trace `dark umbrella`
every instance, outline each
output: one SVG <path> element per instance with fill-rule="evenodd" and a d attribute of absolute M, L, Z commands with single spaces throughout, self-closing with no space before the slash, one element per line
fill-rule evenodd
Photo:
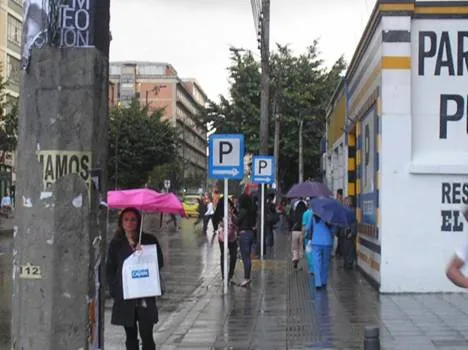
<path fill-rule="evenodd" d="M 332 193 L 323 183 L 314 181 L 306 181 L 301 183 L 295 184 L 288 192 L 286 196 L 287 198 L 310 197 L 327 197 L 332 196 Z"/>
<path fill-rule="evenodd" d="M 310 206 L 313 212 L 313 213 L 329 224 L 341 227 L 348 227 L 356 222 L 356 218 L 355 214 L 353 210 L 345 206 L 340 202 L 332 198 L 322 197 L 311 199 Z"/>

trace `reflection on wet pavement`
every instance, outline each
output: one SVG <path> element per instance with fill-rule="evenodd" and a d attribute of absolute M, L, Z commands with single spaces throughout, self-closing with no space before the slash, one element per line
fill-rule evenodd
<path fill-rule="evenodd" d="M 10 234 L 5 234 L 0 232 L 0 349 L 7 349 L 9 346 L 11 310 L 11 278 L 12 274 L 11 265 L 11 260 L 12 240 Z"/>
<path fill-rule="evenodd" d="M 158 349 L 322 349 L 362 349 L 364 326 L 375 325 L 380 327 L 382 350 L 407 350 L 418 349 L 427 350 L 468 349 L 468 295 L 463 294 L 397 295 L 379 295 L 358 270 L 347 271 L 342 268 L 342 261 L 335 259 L 331 265 L 330 279 L 327 289 L 315 291 L 312 277 L 304 270 L 294 271 L 289 258 L 289 235 L 276 234 L 274 250 L 263 263 L 258 260 L 253 261 L 252 285 L 248 288 L 230 286 L 228 295 L 224 295 L 219 266 L 219 249 L 216 240 L 212 241 L 212 234 L 204 235 L 199 228 L 195 229 L 192 220 L 182 220 L 180 232 L 164 226 L 160 231 L 156 218 L 149 216 L 145 221 L 147 232 L 152 232 L 159 238 L 165 257 L 164 275 L 166 283 L 166 294 L 158 299 L 160 322 L 156 325 L 154 333 Z M 9 334 L 11 291 L 11 236 L 0 235 L 0 349 L 7 349 Z M 105 350 L 124 350 L 124 332 L 122 327 L 109 325 L 111 300 L 106 303 Z M 242 281 L 242 261 L 238 260 L 234 281 Z"/>
<path fill-rule="evenodd" d="M 217 271 L 217 265 L 219 257 L 211 245 L 212 234 L 204 235 L 199 224 L 196 228 L 192 219 L 185 219 L 180 222 L 180 230 L 176 230 L 172 224 L 168 226 L 164 224 L 161 230 L 159 230 L 159 215 L 145 215 L 145 232 L 155 234 L 161 245 L 164 256 L 164 266 L 162 273 L 166 287 L 166 293 L 157 299 L 160 321 L 158 325 L 166 324 L 168 329 L 158 329 L 162 337 L 168 337 L 168 331 L 174 331 L 169 325 L 180 322 L 185 318 L 184 313 L 176 311 L 180 309 L 184 310 L 195 302 L 204 292 L 206 285 L 210 283 Z M 124 342 L 124 331 L 122 327 L 110 325 L 110 308 L 113 302 L 109 300 L 106 304 L 106 323 L 105 328 L 106 350 L 122 349 Z"/>
<path fill-rule="evenodd" d="M 165 263 L 163 271 L 163 277 L 166 283 L 166 295 L 160 298 L 159 304 L 161 312 L 173 312 L 183 299 L 191 294 L 204 278 L 209 277 L 208 272 L 213 262 L 212 249 L 208 249 L 208 238 L 198 229 L 196 231 L 193 225 L 193 220 L 182 220 L 180 232 L 170 231 L 165 234 L 159 233 L 153 231 L 158 238 L 162 247 L 164 253 Z M 148 229 L 145 230 L 151 233 L 151 221 L 148 220 Z"/>

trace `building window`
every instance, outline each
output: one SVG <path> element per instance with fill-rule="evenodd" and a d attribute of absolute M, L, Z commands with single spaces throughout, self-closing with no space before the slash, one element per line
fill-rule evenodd
<path fill-rule="evenodd" d="M 20 61 L 17 59 L 9 55 L 7 55 L 7 80 L 18 84 L 20 81 Z"/>
<path fill-rule="evenodd" d="M 8 15 L 8 31 L 7 29 L 8 36 L 8 40 L 13 43 L 19 46 L 21 45 L 22 25 L 21 21 L 10 15 Z"/>
<path fill-rule="evenodd" d="M 134 84 L 135 82 L 135 76 L 132 74 L 122 74 L 120 77 L 120 83 L 123 84 Z"/>

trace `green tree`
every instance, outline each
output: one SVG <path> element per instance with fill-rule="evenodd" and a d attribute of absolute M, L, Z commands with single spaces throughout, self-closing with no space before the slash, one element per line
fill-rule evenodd
<path fill-rule="evenodd" d="M 248 142 L 246 146 L 250 152 L 257 153 L 259 148 L 260 99 L 260 64 L 255 59 L 250 51 L 243 51 L 239 49 L 231 48 L 231 66 L 228 68 L 230 87 L 229 91 L 231 98 L 229 99 L 221 95 L 219 104 L 210 101 L 206 110 L 205 119 L 218 133 L 235 133 L 240 132 L 244 134 L 245 138 Z"/>
<path fill-rule="evenodd" d="M 320 176 L 320 143 L 324 135 L 326 108 L 346 66 L 342 57 L 328 70 L 321 59 L 317 40 L 303 53 L 295 56 L 287 46 L 277 45 L 276 49 L 271 55 L 271 87 L 270 116 L 276 113 L 280 116 L 281 130 L 280 136 L 279 177 L 281 188 L 287 188 L 298 180 L 298 143 L 299 123 L 303 119 L 304 151 L 304 178 Z M 220 95 L 220 103 L 210 102 L 205 118 L 217 132 L 228 133 L 244 133 L 246 140 L 246 149 L 254 154 L 258 153 L 259 143 L 260 69 L 251 52 L 231 49 L 231 64 L 229 68 L 230 88 L 230 99 Z M 274 118 L 270 118 L 270 153 L 273 153 Z"/>
<path fill-rule="evenodd" d="M 0 118 L 1 116 L 0 125 L 0 150 L 3 155 L 6 152 L 12 152 L 16 149 L 17 145 L 18 133 L 18 103 L 17 99 L 10 96 L 6 93 L 6 84 L 0 76 Z"/>
<path fill-rule="evenodd" d="M 176 135 L 174 129 L 167 120 L 162 120 L 163 111 L 159 110 L 149 116 L 147 107 L 142 108 L 137 101 L 133 101 L 128 107 L 117 107 L 111 110 L 109 122 L 109 149 L 108 166 L 110 187 L 123 188 L 133 188 L 140 187 L 147 183 L 151 171 L 156 166 L 172 162 L 177 156 Z"/>
<path fill-rule="evenodd" d="M 184 179 L 183 178 L 183 167 L 182 160 L 178 157 L 170 162 L 169 162 L 155 166 L 150 173 L 148 180 L 148 185 L 153 188 L 160 190 L 164 188 L 164 180 L 170 180 L 171 184 L 171 190 L 178 190 L 182 187 Z"/>

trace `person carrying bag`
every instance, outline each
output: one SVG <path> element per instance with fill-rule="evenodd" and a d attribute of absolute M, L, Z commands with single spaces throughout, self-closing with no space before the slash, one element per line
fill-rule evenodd
<path fill-rule="evenodd" d="M 142 341 L 142 350 L 155 350 L 155 345 L 153 337 L 153 327 L 158 321 L 158 312 L 155 295 L 161 294 L 160 287 L 158 292 L 157 279 L 159 275 L 159 271 L 164 265 L 162 251 L 157 238 L 152 235 L 144 233 L 139 236 L 141 225 L 141 213 L 135 208 L 126 208 L 119 214 L 118 229 L 109 246 L 106 265 L 106 275 L 110 293 L 114 301 L 112 311 L 111 324 L 124 326 L 126 334 L 126 350 L 139 350 L 138 331 Z M 141 281 L 149 282 L 143 287 Z M 139 284 L 141 288 L 137 289 Z"/>

